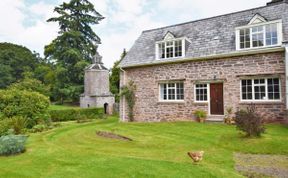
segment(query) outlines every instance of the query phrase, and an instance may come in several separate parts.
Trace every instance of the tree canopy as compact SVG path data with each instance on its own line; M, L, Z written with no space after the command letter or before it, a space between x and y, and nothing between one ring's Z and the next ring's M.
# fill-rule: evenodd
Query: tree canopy
M56 96L61 100L66 99L78 100L79 96L83 91L84 75L84 68L91 62L96 49L94 45L101 43L100 39L92 29L91 26L100 23L98 22L105 18L95 10L94 5L87 0L71 0L67 3L65 2L53 10L59 15L59 16L48 19L47 22L55 22L59 24L59 30L57 38L52 41L49 45L45 46L45 57L48 61L52 61L56 62L54 94Z
M120 60L115 61L115 62L112 69L111 70L112 72L109 79L110 81L110 90L115 96L115 101L118 102L119 102L120 98L119 99L120 85L120 70L119 66L118 66L121 61L126 55L127 53L125 49L124 49L122 54L121 55Z
M27 72L32 72L37 67L40 62L38 57L37 54L33 53L27 48L19 45L8 43L0 43L0 88L5 88L11 84L15 82L24 78L24 74Z

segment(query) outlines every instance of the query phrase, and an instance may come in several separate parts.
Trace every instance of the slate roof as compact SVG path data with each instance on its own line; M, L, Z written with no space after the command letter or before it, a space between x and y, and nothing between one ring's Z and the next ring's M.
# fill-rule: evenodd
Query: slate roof
M288 5L286 1L282 3L276 3L262 7L252 9L234 13L223 15L205 19L193 21L185 23L155 29L143 31L139 38L135 42L134 44L120 64L122 68L143 65L149 65L164 62L182 60L184 59L171 59L155 60L155 43L158 41L162 41L165 35L168 31L174 34L176 38L187 37L191 42L186 50L185 58L189 59L221 54L228 54L236 51L235 38L235 27L244 26L248 24L255 14L259 14L269 21L282 19L283 27L283 41L288 41Z

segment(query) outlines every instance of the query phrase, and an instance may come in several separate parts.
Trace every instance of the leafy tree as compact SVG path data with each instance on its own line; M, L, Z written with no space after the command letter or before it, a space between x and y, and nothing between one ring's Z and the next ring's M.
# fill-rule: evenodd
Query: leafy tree
M39 62L39 57L38 59L37 54L31 52L28 48L21 46L9 43L0 43L0 88L5 88L11 84L15 82L24 78L24 73L27 72L31 72L35 69Z
M120 88L120 70L119 66L118 66L121 61L126 55L127 53L125 49L124 48L122 55L121 53L121 57L120 60L116 61L114 64L112 69L111 70L112 72L109 78L110 82L110 90L115 96L115 101L118 102L119 102L120 98L119 96Z
M23 90L37 92L46 96L49 96L50 94L50 88L42 83L42 82L36 79L30 78L24 78L24 79L18 82L14 83L8 87L8 89Z
M98 44L101 42L99 37L92 30L91 26L99 23L104 17L96 11L92 3L87 0L71 0L67 3L65 2L53 10L60 15L59 16L48 19L47 22L58 22L60 30L58 37L52 41L49 45L45 46L45 56L48 61L55 61L57 66L56 69L54 92L55 96L63 101L63 99L71 99L75 100L79 98L80 93L83 92L84 69L91 61L96 49L94 44Z

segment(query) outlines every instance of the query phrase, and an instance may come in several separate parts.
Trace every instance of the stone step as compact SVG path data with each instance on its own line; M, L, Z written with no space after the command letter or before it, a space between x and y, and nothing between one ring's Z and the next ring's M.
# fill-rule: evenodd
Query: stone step
M224 116L208 116L206 120L208 122L224 122Z

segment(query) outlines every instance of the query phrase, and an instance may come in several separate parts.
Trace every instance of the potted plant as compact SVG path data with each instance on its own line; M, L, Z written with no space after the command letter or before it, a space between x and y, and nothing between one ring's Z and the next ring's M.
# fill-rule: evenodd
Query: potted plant
M197 118L200 123L204 123L207 117L207 115L206 111L202 110L196 110L194 113L195 117Z
M228 107L226 110L226 112L224 122L227 124L234 124L235 122L232 116L233 112L233 108L232 107Z

